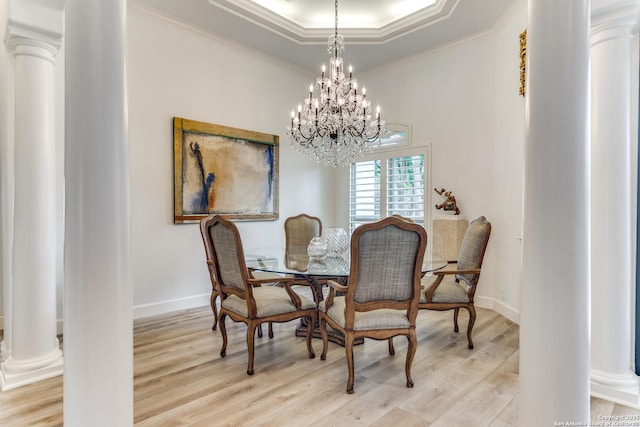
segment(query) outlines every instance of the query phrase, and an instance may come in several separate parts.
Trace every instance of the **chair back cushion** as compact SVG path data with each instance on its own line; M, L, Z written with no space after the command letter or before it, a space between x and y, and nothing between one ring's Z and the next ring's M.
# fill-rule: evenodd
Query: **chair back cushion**
M484 255L491 231L491 224L487 222L485 217L479 217L472 221L465 232L459 253L457 263L457 269L461 270L472 269L477 269L481 268ZM471 274L465 275L456 275L456 279L463 280L469 285L476 275Z
M357 271L353 301L360 304L379 300L404 301L411 299L414 289L414 276L416 262L422 264L422 259L417 259L420 246L424 243L417 232L399 227L393 223L401 220L394 218L390 224L382 228L368 230L360 234L354 232L354 237L357 241L352 241L352 245L357 245ZM421 227L414 224L404 223L412 227Z
M301 214L296 216L287 218L284 223L286 244L287 253L307 255L307 247L312 238L321 235L322 229L321 219L304 214Z
M227 286L236 288L242 291L245 291L245 284L244 277L242 273L244 267L243 262L243 255L239 253L239 243L237 234L233 228L233 224L229 222L216 222L209 229L209 233L212 241L216 260L217 261L219 280L222 286Z

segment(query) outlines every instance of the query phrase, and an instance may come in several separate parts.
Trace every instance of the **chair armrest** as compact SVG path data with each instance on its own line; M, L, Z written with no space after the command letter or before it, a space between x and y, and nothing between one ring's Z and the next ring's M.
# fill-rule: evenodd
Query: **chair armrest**
M443 273L437 277L435 281L429 285L429 287L425 289L425 296L427 304L432 302L433 295L438 287L442 281L444 277Z
M333 305L333 301L335 296L335 291L343 292L347 292L347 286L342 285L337 282L333 280L327 280L327 284L329 287L329 293L325 301L325 310L327 311Z
M427 303L431 303L434 294L437 288L441 283L446 275L453 275L476 274L480 274L482 270L478 269L469 269L465 270L446 270L436 271L432 273L437 276L436 280L425 290L425 296ZM475 284L473 281L468 291L468 294L471 300L475 291Z
M285 281L284 283L283 281L284 287L285 289L296 309L299 310L301 309L301 301L300 297L291 287L291 282L289 281Z
M250 278L247 280L248 284L249 284L255 287L258 287L265 283L281 283L285 285L291 282L292 280L293 279L283 277L279 278L273 277L271 278L261 278L263 279Z
M348 288L348 287L337 282L333 280L328 280L326 283L332 288L340 292L347 292Z
M455 274L477 274L481 273L481 269L468 269L466 270L444 270L434 271L433 274L439 276Z

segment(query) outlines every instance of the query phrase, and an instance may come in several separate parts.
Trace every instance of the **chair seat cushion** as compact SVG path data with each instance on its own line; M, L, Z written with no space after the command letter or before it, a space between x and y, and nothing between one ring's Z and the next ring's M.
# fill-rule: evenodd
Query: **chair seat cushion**
M384 329L394 329L409 328L410 324L405 310L383 309L379 309L366 312L356 312L355 315L354 331ZM334 297L333 305L329 309L327 314L340 325L345 326L345 315L344 315L346 304L344 296ZM326 312L325 301L321 301L319 308L321 311Z
M458 283L453 279L449 279L445 278L440 284L433 295L432 302L437 303L469 303L469 298L467 292L469 287L462 280ZM427 303L424 291L423 290L420 295L420 303ZM424 287L428 289L428 285Z
M256 303L257 313L257 317L263 317L293 312L296 308L286 290L280 287L266 286L262 286L253 288L253 293ZM229 295L226 299L222 301L222 307L228 310L235 312L244 316L248 316L248 309L247 302L241 298L234 295ZM304 296L300 296L302 309L306 309L315 308L315 303Z

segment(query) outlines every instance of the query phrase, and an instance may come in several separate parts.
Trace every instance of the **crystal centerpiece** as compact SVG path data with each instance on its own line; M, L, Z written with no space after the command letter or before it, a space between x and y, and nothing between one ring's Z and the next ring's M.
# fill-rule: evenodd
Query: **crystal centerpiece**
M347 250L349 246L349 238L345 230L341 227L332 227L324 230L322 236L326 242L327 246L328 256L339 256Z
M328 245L323 237L313 237L308 245L307 252L310 260L320 260L327 256L328 250Z

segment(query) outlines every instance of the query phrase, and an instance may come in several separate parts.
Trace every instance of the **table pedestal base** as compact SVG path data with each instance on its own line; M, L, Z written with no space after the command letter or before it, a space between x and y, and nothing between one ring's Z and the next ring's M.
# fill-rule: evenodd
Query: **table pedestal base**
M328 340L344 347L345 340L343 334L327 326L327 330ZM300 324L296 329L295 334L298 337L306 337L308 327L307 322L303 319ZM315 338L321 339L322 337L320 329L318 324L312 332L312 337ZM364 343L364 337L359 337L354 340L354 345L359 345Z

